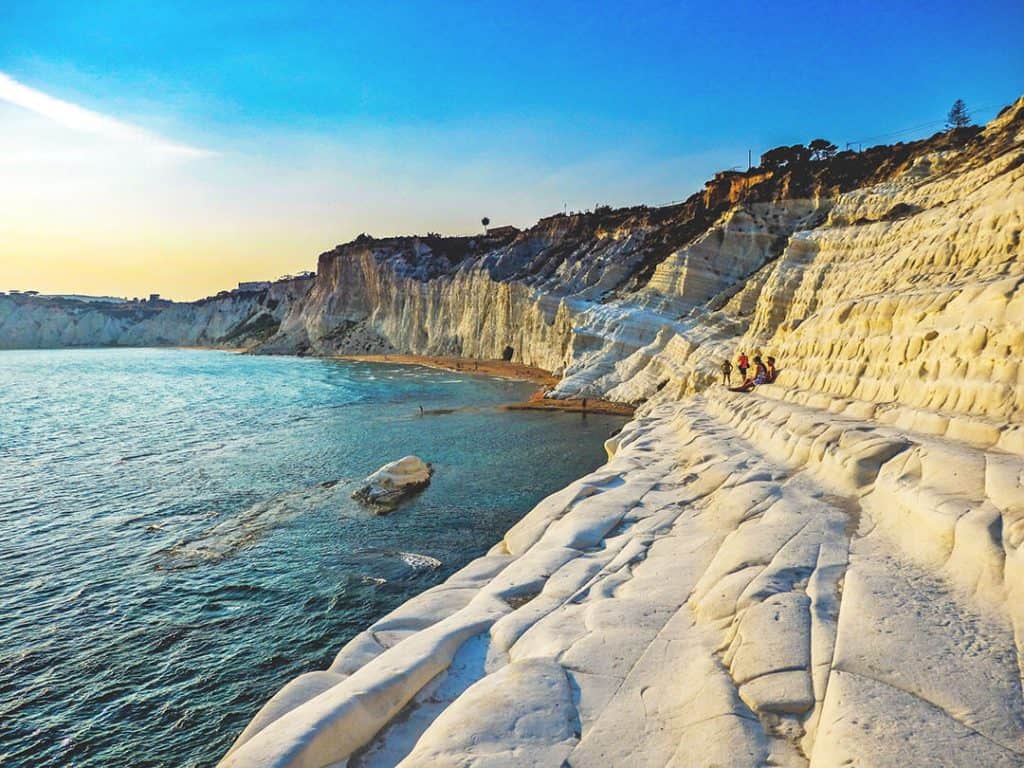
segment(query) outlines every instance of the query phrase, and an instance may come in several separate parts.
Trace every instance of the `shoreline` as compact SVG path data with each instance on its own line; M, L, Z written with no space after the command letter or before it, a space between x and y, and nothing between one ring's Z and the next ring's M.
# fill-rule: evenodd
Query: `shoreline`
M631 405L597 398L576 398L556 399L543 396L561 379L549 371L533 366L501 360L465 358L450 356L426 356L403 354L375 354L371 355L332 355L325 358L329 359L402 365L415 365L452 372L494 376L533 383L540 386L535 395L526 401L501 405L500 409L514 411L555 411L586 414L614 415L632 417L637 407Z
M553 411L588 414L613 415L627 417L633 417L636 407L631 405L597 398L580 398L552 399L541 397L536 397L528 401L500 406L502 410L517 411Z
M549 371L536 367L502 360L466 358L453 356L426 356L407 354L374 354L372 355L328 355L323 358L359 362L383 363L399 365L414 365L453 372L497 376L501 378L526 381L543 386L554 386L560 379Z
M249 354L249 349L245 347L221 347L206 345L178 345L169 347L148 347L155 349L167 348L179 350L202 351L212 351L223 352L231 354Z

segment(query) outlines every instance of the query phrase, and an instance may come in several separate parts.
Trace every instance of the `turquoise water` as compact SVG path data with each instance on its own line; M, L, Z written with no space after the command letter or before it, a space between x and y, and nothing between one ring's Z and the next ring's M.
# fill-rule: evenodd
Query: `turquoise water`
M494 405L524 399L534 390L527 384L418 368L180 350L72 350L0 353L0 766L212 766L264 701L293 676L328 665L339 648L367 624L480 555L541 498L604 462L602 441L623 422L615 417L500 411ZM438 469L430 488L387 516L376 516L349 499L354 482L388 461L414 452Z

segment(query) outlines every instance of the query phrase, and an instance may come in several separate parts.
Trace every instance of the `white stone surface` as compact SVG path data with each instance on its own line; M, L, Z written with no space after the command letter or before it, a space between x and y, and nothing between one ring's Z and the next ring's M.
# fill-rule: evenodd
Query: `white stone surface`
M465 765L523 767L561 765L576 744L576 712L567 675L562 666L550 660L531 659L511 663L474 684L434 721L419 740L410 755L399 764L404 768L420 766ZM477 726L470 732L464 726L468 718Z

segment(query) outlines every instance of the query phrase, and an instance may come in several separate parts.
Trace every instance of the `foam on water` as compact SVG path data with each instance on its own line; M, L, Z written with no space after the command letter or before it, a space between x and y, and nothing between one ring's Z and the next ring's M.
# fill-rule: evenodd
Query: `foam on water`
M421 568L432 569L439 568L442 564L440 560L432 557L415 553L399 552L399 557L413 568Z
M539 499L603 462L602 441L622 420L609 417L505 412L494 405L527 399L533 386L489 377L462 377L418 367L243 356L183 350L82 350L0 353L0 725L0 761L5 765L194 766L213 764L257 709L284 683L304 671L326 667L342 644L375 619L482 554ZM435 464L432 486L383 518L349 499L350 485L392 459L413 453Z

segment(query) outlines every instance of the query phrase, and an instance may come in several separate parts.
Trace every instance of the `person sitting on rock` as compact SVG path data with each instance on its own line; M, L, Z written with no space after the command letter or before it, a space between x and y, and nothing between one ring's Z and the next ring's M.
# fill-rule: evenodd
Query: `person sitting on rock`
M760 356L754 356L755 372L752 383L756 386L757 385L768 383L768 370Z
M721 363L721 371L724 385L728 386L730 382L732 369L733 369L732 363L727 359Z
M745 379L739 387L730 389L730 391L741 392L749 392L759 385L768 383L768 371L760 356L755 356L754 361L755 367L753 376Z
M777 373L775 357L769 356L765 360L767 372L767 383L772 383L776 380Z

